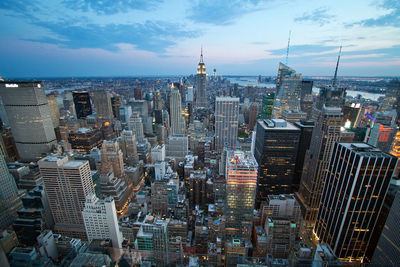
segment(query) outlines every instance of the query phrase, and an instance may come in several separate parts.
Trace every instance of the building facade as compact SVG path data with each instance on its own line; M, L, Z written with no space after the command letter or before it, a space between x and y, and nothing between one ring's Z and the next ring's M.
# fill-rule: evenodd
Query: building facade
M239 98L225 97L216 97L215 106L215 147L217 151L222 151L225 146L229 149L234 149L237 141L238 130L239 116Z

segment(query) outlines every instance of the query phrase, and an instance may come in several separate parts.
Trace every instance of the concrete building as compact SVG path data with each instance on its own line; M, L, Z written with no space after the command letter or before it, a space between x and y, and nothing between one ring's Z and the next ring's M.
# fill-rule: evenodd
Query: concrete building
M179 134L177 135L184 134L185 134L186 131L185 126L185 121L183 115L182 117L181 96L178 89L174 88L174 84L172 82L171 86L170 107L170 113L171 133L172 135Z
M86 234L82 214L86 197L89 193L94 193L94 189L89 165L89 161L69 161L67 156L48 156L38 162L39 168L42 175L48 200L55 224L55 232L69 236L86 239Z
M113 112L110 93L107 91L94 91L93 94L94 99L94 103L96 110L97 119L101 121L102 122L107 122L111 123L113 119Z
M58 127L60 123L59 121L60 119L60 113L56 97L55 98L54 94L50 94L46 96L47 98L48 103L51 117L53 125L54 128Z
M57 143L48 102L41 82L37 81L28 82L12 81L5 82L0 80L0 93L7 115L20 159L24 161L35 161L41 158L51 151L52 147Z
M143 142L144 136L144 132L143 127L142 118L140 117L138 112L133 112L129 120L129 130L130 130L135 134L137 142Z
M111 239L113 248L122 248L122 234L119 229L118 221L116 212L115 203L112 197L107 197L103 200L98 199L94 194L89 194L86 198L85 207L82 213L84 221L87 236L90 243L94 239Z
M180 161L184 161L186 154L187 156L188 150L188 136L186 135L172 135L168 137L168 140L166 146L166 157L169 158L173 158L177 160L178 162Z
M136 136L134 135L132 131L124 130L121 133L121 147L123 154L124 158L124 162L128 164L129 166L133 166L139 163L139 158L137 150L136 140Z
M225 146L229 149L234 149L237 141L238 128L239 118L239 98L225 97L216 97L215 106L215 147L217 151L222 151Z
M115 177L123 179L125 176L124 169L123 154L119 146L117 141L110 141L104 140L101 149L101 173L107 173L110 171L114 172Z
M197 67L197 74L196 99L196 103L195 107L198 108L206 108L208 107L208 103L206 89L207 74L206 73L206 67L203 61L203 55L201 50L200 61Z

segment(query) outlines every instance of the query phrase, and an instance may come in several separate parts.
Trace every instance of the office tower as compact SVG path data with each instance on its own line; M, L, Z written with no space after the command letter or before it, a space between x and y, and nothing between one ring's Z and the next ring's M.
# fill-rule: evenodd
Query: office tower
M154 99L153 98L154 106L154 110L163 110L164 105L160 91L156 91L153 97Z
M113 94L111 98L111 103L112 107L113 115L117 120L120 120L120 114L119 110L123 105L122 97L120 95L114 94Z
M132 131L123 130L121 134L121 147L124 157L125 162L129 165L132 166L138 164L139 160L136 143L136 138Z
M306 153L310 146L311 142L312 135L315 125L314 121L308 120L301 120L303 121L293 123L295 126L300 129L300 135L298 147L298 151L296 159L295 172L294 177L292 183L292 192L297 192L299 189L299 187L303 171L304 161Z
M265 95L263 95L262 102L262 107L261 118L264 119L271 119L272 117L273 106L275 95L274 93L268 93Z
M142 95L143 95L142 88L134 88L134 96L135 100L143 100Z
M296 228L299 228L299 224L301 220L301 212L300 205L292 194L283 194L279 195L268 195L265 202L264 201L260 209L261 213L261 224L264 225L268 217L276 217L285 218L293 221L298 224Z
M28 192L21 199L23 204L23 208L18 211L18 218L15 219L13 223L13 228L18 237L20 243L29 246L33 246L36 242L36 238L46 229L50 229L54 226L54 222L52 216L47 198L43 186L39 186Z
M302 74L296 74L296 71L281 63L279 65L277 84L276 86L277 90L274 101L273 114L273 118L277 119L282 118L282 111L287 110L299 111L300 109L301 90L302 84Z
M94 97L94 103L96 110L97 119L103 122L112 122L113 118L113 110L112 106L110 93L106 91L94 91L93 95Z
M103 141L102 135L100 131L101 130L99 130L95 128L79 128L75 131L71 131L68 136L68 141L71 145L71 148L78 151L88 153L90 153L91 150L96 147L100 147Z
M119 229L118 221L116 213L115 203L113 197L107 197L102 200L98 199L94 194L89 194L86 198L85 207L82 214L89 243L94 239L111 239L113 248L122 248L122 234Z
M129 128L130 118L132 114L132 110L131 106L125 105L126 106L121 106L119 109L119 116L121 123L121 128L125 130Z
M163 143L162 145L158 145L152 148L151 151L151 156L153 163L160 161L165 161L166 151L165 146Z
M89 93L86 91L73 91L72 93L73 97L73 101L75 106L76 115L78 119L85 119L87 116L92 114L92 108Z
M398 103L400 99L400 82L398 79L394 79L389 82L389 83L387 87L384 100L381 105L380 110L381 112L385 112L389 111L393 109L398 109Z
M204 209L208 203L207 204L206 193L206 186L207 178L206 173L205 171L197 170L198 171L193 171L190 173L188 190L189 192L188 196L190 209L192 210L194 209L196 205L198 205L200 209Z
M320 201L320 205L314 229L314 233L319 241L330 245L335 255L342 261L361 262L365 260L366 254L371 240L372 234L385 199L391 179L397 164L397 158L383 152L378 149L364 143L340 143L336 142L333 146L332 153Z
M302 99L307 95L313 94L312 93L313 81L311 80L302 80L301 91L301 99Z
M302 97L300 104L301 108L301 111L305 112L307 115L307 119L310 119L312 114L314 103L314 99L312 94L308 94L310 95L306 95L303 99Z
M41 83L37 81L27 82L12 81L8 82L0 82L0 95L3 101L12 132L20 158L24 161L35 161L51 151L52 146L56 144L56 138L52 121L49 107L45 93Z
M227 151L226 176L226 199L225 212L224 212L226 219L226 231L227 239L232 238L240 238L246 240L250 240L252 230L253 214L255 200L257 180L257 173L258 165L252 154L248 152L236 151Z
M158 215L163 216L167 215L168 211L168 189L167 184L168 180L165 180L162 176L160 180L155 180L151 185L151 201L152 213Z
M116 210L118 217L124 216L128 210L128 206L132 197L133 191L128 188L126 182L119 178L115 177L113 171L108 172L100 175L100 184L103 197L104 196L109 196L113 198L115 202Z
M131 130L134 134L136 136L136 140L139 142L143 142L144 140L144 136L142 119L137 112L133 112L129 120L129 130Z
M275 258L282 258L286 259L289 258L290 254L294 249L295 241L298 234L296 234L296 223L288 219L280 217L268 217L265 224L265 228L267 239L267 253Z
M104 140L101 149L101 173L107 173L110 171L114 172L115 177L123 179L125 176L124 169L123 154L119 146L117 141L110 141Z
M330 87L326 87L320 88L320 90L318 100L316 103L316 109L318 110L322 110L323 106L330 107L338 107L343 108L344 102L345 104L346 92L346 88L332 87L328 86Z
M391 207L383 229L378 242L371 261L372 264L389 266L394 266L400 262L400 256L399 252L400 242L400 238L398 228L399 223L400 219L400 191L398 190L396 194Z
M307 113L300 110L298 111L288 110L284 110L282 113L282 119L286 120L287 121L292 123L299 122L299 121L307 119Z
M216 97L215 108L215 147L217 151L222 151L225 146L229 149L234 149L236 145L238 131L239 109L239 98L225 97Z
M197 90L196 99L196 103L195 107L198 108L206 108L208 107L208 103L206 89L206 82L207 76L206 71L206 67L203 61L203 56L202 51L201 49L200 61L197 67L197 85L196 92Z
M0 115L1 125L0 123L1 128L0 128L2 131L5 127L6 128L10 127L10 123L9 123L7 115L3 101L1 97L0 98Z
M347 129L356 128L359 124L361 120L362 115L362 109L363 111L362 105L359 103L350 103L352 104L344 105L342 109L343 115L342 125Z
M185 135L180 134L182 135L173 135L169 136L166 145L166 154L167 158L175 158L178 162L180 161L184 161L186 154L187 156L188 150L188 137L189 136Z
M393 127L382 125L384 124L376 123L373 127L370 132L370 135L367 143L378 148L384 152L389 152L391 148L394 135L395 135L395 130Z
M60 118L60 114L58 104L54 94L49 94L48 96L47 94L47 99L50 111L50 115L52 120L53 126L55 128L59 126L60 122L59 123Z
M87 239L82 215L87 194L94 193L93 184L89 165L89 161L69 161L67 156L49 156L40 160L38 163L43 179L46 193L55 224L54 231L72 237Z
M253 130L254 126L255 126L258 114L258 107L257 103L253 103L250 105L249 112L249 124L248 128L249 130Z
M178 89L174 88L172 83L171 87L170 106L170 113L171 133L172 135L179 134L184 134L185 132L185 123L184 118L181 113L182 113L181 102L181 97Z
M327 107L323 105L322 110L315 109L315 127L312 135L310 148L306 153L303 169L303 173L301 178L299 190L296 194L302 206L303 217L309 230L313 225L318 211L321 194L326 174L329 164L329 160L332 149L332 144L341 139L341 129L342 113L340 107Z
M292 124L281 119L275 119L271 120L257 120L256 141L254 154L259 167L259 172L257 191L256 206L260 207L261 202L266 200L267 195L274 194L287 194L291 193L294 176L298 149L298 145L300 137L300 129L296 127Z
M13 221L17 216L17 211L22 207L22 203L20 199L20 195L17 191L17 187L15 181L13 177L8 170L7 165L4 158L2 154L0 154L0 185L1 183L0 192L0 229L7 228Z

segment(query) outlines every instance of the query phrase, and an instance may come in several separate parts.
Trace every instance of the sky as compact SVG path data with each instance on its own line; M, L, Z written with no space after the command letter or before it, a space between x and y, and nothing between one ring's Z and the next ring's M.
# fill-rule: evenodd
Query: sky
M195 74L202 46L207 72L211 74L215 67L218 75L276 75L279 62L285 63L289 32L291 32L288 65L305 76L322 75L333 75L340 45L343 49L338 76L400 76L400 0L394 0L245 0L35 0L0 0L0 75L4 78L105 76L176 75Z

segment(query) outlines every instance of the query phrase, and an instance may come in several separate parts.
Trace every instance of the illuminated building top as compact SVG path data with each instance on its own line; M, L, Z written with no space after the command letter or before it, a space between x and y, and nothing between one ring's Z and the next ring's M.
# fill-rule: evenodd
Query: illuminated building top
M197 74L204 74L205 76L206 72L206 67L203 61L203 57L202 48L201 50L200 61L197 68Z

